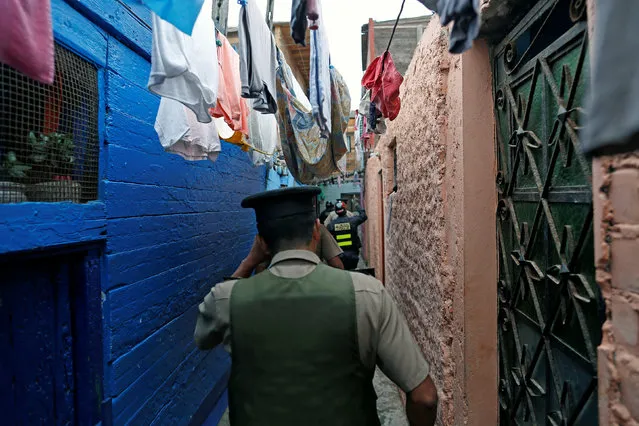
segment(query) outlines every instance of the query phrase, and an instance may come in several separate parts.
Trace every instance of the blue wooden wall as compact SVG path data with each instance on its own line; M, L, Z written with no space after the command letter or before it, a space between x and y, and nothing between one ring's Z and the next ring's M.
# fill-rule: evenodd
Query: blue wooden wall
M270 168L267 170L266 183L266 189L268 190L279 189L283 187L292 187L301 186L302 184L298 183L293 176L289 172L285 174L280 175L274 168Z
M103 263L102 286L104 424L140 424L177 425L200 424L223 406L225 385L230 363L228 356L220 349L210 352L198 352L192 341L197 305L213 284L232 272L249 249L255 232L253 213L240 208L241 198L266 188L266 171L264 167L253 168L246 154L233 145L225 144L217 162L189 162L162 150L153 127L159 99L145 89L150 67L151 36L149 12L133 0L52 0L55 39L95 64L99 70L100 92L101 180L99 201L81 205L66 203L29 203L0 206L0 254L73 246L80 243L97 243L102 249Z

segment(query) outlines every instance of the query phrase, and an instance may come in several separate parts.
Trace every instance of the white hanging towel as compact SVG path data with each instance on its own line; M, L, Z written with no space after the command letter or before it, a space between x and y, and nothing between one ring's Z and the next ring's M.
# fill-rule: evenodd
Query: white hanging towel
M278 142L280 137L279 132L279 126L275 114L264 114L252 108L251 105L248 119L249 131L249 144L253 149L249 150L249 155L254 165L263 165L271 162L273 155L277 148Z
M190 161L205 160L215 161L221 150L221 145L217 129L214 122L204 123L198 121L193 111L176 101L168 98L162 98L154 127L165 151L177 154Z
M215 27L210 15L212 8L212 0L205 0L204 4L197 19L191 36L186 35L171 24L152 13L153 35L152 62L151 72L148 83L149 90L163 97L174 99L192 110L195 114L199 122L208 123L212 121L208 110L216 104L218 84L218 69Z

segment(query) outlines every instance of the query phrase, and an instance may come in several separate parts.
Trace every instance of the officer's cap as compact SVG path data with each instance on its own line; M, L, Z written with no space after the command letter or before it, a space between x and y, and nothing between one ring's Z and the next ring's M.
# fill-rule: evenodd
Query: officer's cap
M244 208L251 208L255 209L256 219L258 223L263 223L272 220L280 219L297 216L315 216L317 213L317 195L321 193L321 189L314 186L303 186L305 187L285 188L276 190L266 191L246 197L240 205Z

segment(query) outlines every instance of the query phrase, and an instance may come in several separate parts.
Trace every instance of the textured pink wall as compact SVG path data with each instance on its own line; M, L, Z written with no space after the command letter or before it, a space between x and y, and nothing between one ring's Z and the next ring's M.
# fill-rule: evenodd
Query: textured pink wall
M494 236L495 189L491 81L487 47L482 43L461 57L447 54L448 34L435 19L429 25L416 51L401 90L402 109L397 119L387 123L388 130L375 147L379 157L368 160L366 176L367 210L369 214L368 241L372 265L377 269L381 263L378 209L373 206L379 202L379 169L383 171L383 196L386 221L385 249L386 285L406 316L415 337L432 367L432 375L440 390L441 406L439 421L442 425L472 424L481 425L497 424L496 334L496 276ZM397 192L391 195L393 184L393 150L398 162ZM465 256L465 247L482 245L483 256ZM478 163L475 152L465 160L465 150L471 146L483 153L484 161ZM468 325L483 328L474 338L464 333ZM484 206L477 215L464 209L465 203ZM465 299L468 290L481 301ZM466 225L476 230L473 235L464 232ZM465 186L469 184L474 195L465 194ZM481 306L474 309L464 309L469 303ZM478 273L478 261L485 272Z
M637 261L639 253L639 154L629 155L603 158L593 163L593 185L595 208L595 231L597 278L605 299L607 319L604 325L602 342L598 349L599 401L600 425L636 425L639 421L639 265Z
M639 425L639 261L639 164L639 153L599 158L593 161L593 189L595 252L597 276L606 304L606 320L604 324L602 341L598 349L599 424L603 426L614 425ZM596 31L595 20L595 0L588 0L589 28L591 39Z

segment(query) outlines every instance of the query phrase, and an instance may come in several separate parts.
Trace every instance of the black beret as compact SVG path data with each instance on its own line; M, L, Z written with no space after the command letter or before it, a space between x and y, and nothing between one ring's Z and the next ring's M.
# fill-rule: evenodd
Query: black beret
M256 218L258 223L299 215L313 216L317 214L317 195L321 193L321 188L313 186L301 186L303 187L286 188L267 191L249 196L244 199L241 204L242 208L251 208L255 209Z

